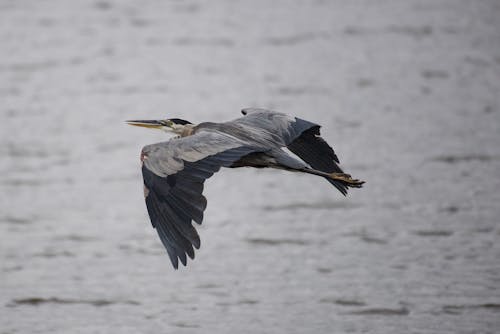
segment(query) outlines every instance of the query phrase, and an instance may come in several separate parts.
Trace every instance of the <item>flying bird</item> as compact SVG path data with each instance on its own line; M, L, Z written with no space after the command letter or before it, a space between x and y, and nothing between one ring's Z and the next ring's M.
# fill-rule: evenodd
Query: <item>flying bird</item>
M151 222L166 249L173 266L177 270L179 261L186 266L187 256L194 260L194 248L200 249L200 238L191 221L201 224L207 201L203 194L204 181L210 177L222 167L236 168L241 167L272 168L321 176L346 196L348 187L361 188L364 182L353 178L338 166L339 161L334 151L320 135L320 125L282 113L256 108L248 108L241 111L244 116L231 121L220 123L206 122L195 125L188 121L176 118L160 120L131 120L126 122L131 125L161 130L178 135L168 141L145 146L141 151L140 158L144 183L144 195ZM295 158L282 149L287 148L301 160Z

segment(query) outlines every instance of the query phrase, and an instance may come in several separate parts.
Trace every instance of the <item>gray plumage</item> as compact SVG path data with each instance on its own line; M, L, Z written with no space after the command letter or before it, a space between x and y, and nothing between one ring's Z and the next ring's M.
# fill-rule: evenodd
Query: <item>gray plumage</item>
M180 129L188 135L144 147L141 156L147 209L153 226L157 231L174 267L178 268L178 261L186 265L187 257L194 258L194 248L200 248L200 238L191 221L201 224L207 203L206 198L202 195L204 181L218 171L222 167L268 167L312 174L324 177L345 196L348 187L361 187L362 181L354 180L337 165L338 159L334 151L319 135L320 125L281 113L260 109L243 109L243 117L224 123L201 123L197 126L189 125L188 132L178 126L180 121L191 124L177 119L176 129ZM152 122L164 124L165 121L129 121L133 125L148 124ZM298 156L301 160L292 157L281 149L285 147Z

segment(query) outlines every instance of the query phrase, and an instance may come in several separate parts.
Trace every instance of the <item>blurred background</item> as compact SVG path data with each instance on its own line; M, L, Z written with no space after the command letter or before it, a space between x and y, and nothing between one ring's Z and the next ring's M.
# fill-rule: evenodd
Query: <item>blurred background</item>
M500 2L496 0L270 1L117 1L109 0L55 1L0 0L0 113L0 156L0 333L492 333L500 331ZM199 229L203 245L189 265L174 271L155 231L151 227L143 199L139 160L141 146L167 139L164 133L126 126L123 120L177 117L196 122L233 120L243 107L263 107L285 112L323 125L323 136L335 149L346 171L368 183L345 198L321 178L269 170L224 170L206 182L205 193L209 202L203 225Z

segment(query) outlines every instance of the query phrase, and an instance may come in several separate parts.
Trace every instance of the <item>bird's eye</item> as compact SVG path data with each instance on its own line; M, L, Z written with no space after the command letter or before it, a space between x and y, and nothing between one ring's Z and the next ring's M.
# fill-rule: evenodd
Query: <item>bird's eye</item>
M160 123L161 124L164 126L170 127L174 124L173 123L171 120L167 119L168 120L161 120Z

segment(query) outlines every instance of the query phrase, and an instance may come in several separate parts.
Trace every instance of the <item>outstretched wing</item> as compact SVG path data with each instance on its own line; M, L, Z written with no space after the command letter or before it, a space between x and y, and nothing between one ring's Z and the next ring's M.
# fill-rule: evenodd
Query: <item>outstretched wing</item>
M244 127L247 132L258 134L261 139L266 142L272 142L276 145L287 148L313 168L328 173L343 173L342 169L338 165L339 161L333 149L324 139L320 137L319 125L302 119L290 116L286 114L262 109L250 108L241 110L245 116L234 121ZM343 184L335 180L326 179L333 185L343 194L347 195L347 187Z
M146 204L151 221L168 253L173 266L178 269L178 259L186 266L187 257L194 258L194 248L198 249L200 245L200 238L191 221L201 224L207 203L206 199L202 194L204 181L221 168L229 166L243 156L253 152L266 150L258 147L251 147L236 138L217 132L208 132L202 131L190 136L144 147L141 156L143 163L142 169Z
M315 126L305 131L287 146L288 149L299 157L313 168L328 173L343 173L342 169L338 166L339 161L334 151L323 138L320 137L320 126ZM330 183L336 187L343 195L347 195L347 185L333 179L327 179Z
M318 125L314 123L298 118L282 113L271 111L264 109L252 108L248 108L241 111L244 116L229 122L238 126L245 133L253 139L266 145L271 145L277 147L284 147L288 145L305 131Z

